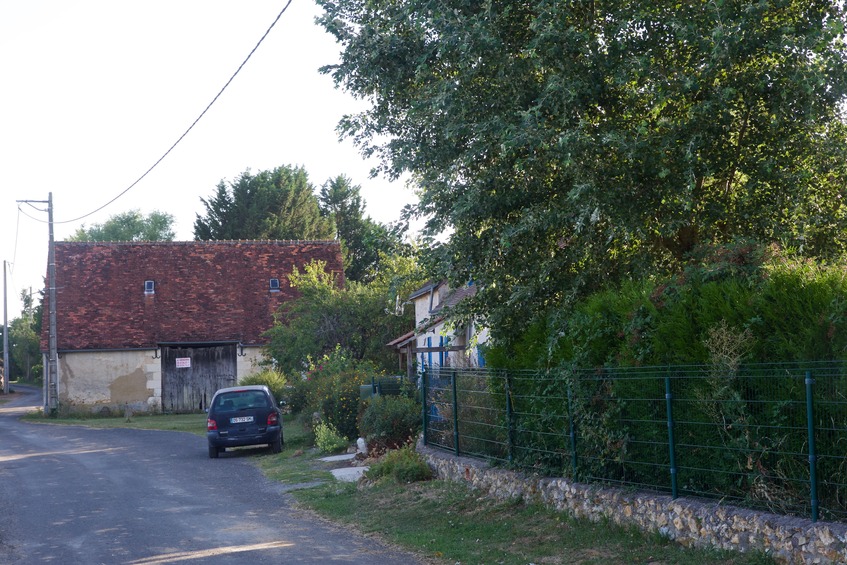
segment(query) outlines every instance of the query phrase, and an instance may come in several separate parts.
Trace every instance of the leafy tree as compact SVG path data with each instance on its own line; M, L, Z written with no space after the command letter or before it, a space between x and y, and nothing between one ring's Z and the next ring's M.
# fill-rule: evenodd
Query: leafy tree
M174 218L171 214L155 211L145 216L137 209L114 215L102 224L95 224L88 228L83 225L68 239L69 241L92 242L115 241L173 241L175 234L173 228Z
M402 249L402 236L406 229L400 229L396 226L386 226L374 221L365 214L364 203L360 194L361 187L353 184L348 177L341 175L333 179L329 179L322 187L319 196L319 201L322 214L332 218L335 223L338 237L342 242L345 258L345 278L349 281L369 282L376 276L380 267L380 253L390 255Z
M280 166L270 171L262 171L255 175L246 170L232 183L219 182L213 197L202 199L206 212L204 217L197 214L194 225L194 235L197 240L269 239L282 240L322 240L332 238L333 230L332 220L321 216L317 198L305 170L301 167Z
M316 360L339 348L353 360L367 360L386 370L397 370L397 357L385 346L392 339L408 331L414 324L414 313L409 309L402 308L402 302L409 293L423 281L414 259L400 256L384 257L380 260L384 267L370 284L348 281L344 288L339 288L332 274L325 272L323 263L315 262L307 265L302 273L296 269L289 277L289 282L301 292L301 297L282 306L273 327L268 333L269 341L268 354L282 371L299 373L309 366L309 359Z
M10 377L22 380L33 380L38 378L42 369L40 346L41 320L42 305L35 306L31 295L26 291L21 291L21 297L22 309L21 316L12 320L9 326L10 370Z
M421 188L417 213L426 217L429 237L447 231L450 237L431 254L431 268L456 284L474 279L482 290L466 304L489 314L488 323L504 332L608 283L677 268L696 245L723 243L744 237L797 249L808 256L833 257L847 249L847 211L844 201L847 172L847 134L844 119L847 67L844 2L815 0L648 2L609 0L586 2L530 0L420 2L415 0L317 0L325 12L319 21L343 45L340 63L322 68L342 88L373 103L365 112L344 117L338 129L355 140L365 154L381 157L381 171L394 178L408 170Z

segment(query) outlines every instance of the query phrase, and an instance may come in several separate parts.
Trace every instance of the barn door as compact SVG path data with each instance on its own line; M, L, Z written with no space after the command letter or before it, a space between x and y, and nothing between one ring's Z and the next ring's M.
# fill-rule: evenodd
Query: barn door
M206 409L215 391L221 388L235 385L237 381L236 368L236 345L227 345L184 347L162 347L162 395L163 411L180 413L202 411Z

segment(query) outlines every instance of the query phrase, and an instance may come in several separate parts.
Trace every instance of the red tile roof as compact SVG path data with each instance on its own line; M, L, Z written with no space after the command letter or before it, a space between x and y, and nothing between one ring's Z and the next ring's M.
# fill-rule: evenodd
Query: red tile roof
M288 276L295 266L300 269L312 260L325 261L329 271L337 274L339 284L343 284L343 265L338 242L238 241L208 242L103 243L61 242L55 243L57 304L57 341L59 350L154 348L161 343L186 343L240 342L246 345L265 344L263 333L272 326L274 313L278 306L298 295L288 284ZM47 348L48 312L45 303L42 348ZM148 279L155 282L155 293L145 295L145 283ZM272 293L269 284L272 277L280 280L280 290Z

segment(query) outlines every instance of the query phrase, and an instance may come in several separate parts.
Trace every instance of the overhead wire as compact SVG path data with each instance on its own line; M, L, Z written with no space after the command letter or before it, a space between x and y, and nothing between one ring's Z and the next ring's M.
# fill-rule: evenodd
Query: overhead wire
M229 79L206 107L187 129L155 163L151 166L136 180L113 198L101 206L83 215L73 219L58 221L54 220L54 224L63 224L76 222L86 218L104 209L126 194L140 182L162 162L188 134L204 116L232 82L272 30L291 4L292 0L288 1L262 36L244 60ZM28 217L40 222L45 221L33 217L20 210L20 205L18 210Z

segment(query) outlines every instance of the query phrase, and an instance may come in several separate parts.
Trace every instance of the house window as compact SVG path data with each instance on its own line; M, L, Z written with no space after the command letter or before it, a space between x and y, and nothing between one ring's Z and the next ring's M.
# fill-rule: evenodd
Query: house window
M269 282L269 287L271 292L279 292L280 290L280 282L278 278L271 278Z
M155 284L153 280L146 280L144 284L144 293L148 295L156 293L155 292Z

